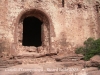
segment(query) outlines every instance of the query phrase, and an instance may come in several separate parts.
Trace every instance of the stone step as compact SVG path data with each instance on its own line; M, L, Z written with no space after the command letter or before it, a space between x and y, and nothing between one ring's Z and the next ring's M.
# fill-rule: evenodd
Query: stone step
M0 66L0 68L7 68L6 64L5 66Z
M51 57L53 58L57 61L62 61L60 62L67 61L65 62L70 61L78 61L82 59L84 57L81 55L71 55L73 56L69 55L70 56L66 55L60 55L62 56L59 55Z
M14 59L8 60L2 58L1 60L0 58L0 70L2 70L9 67L17 65L22 64L21 62Z
M17 57L18 59L27 58L37 58L49 56L58 55L55 53L48 53L46 54L42 53L38 53L30 52L32 53L26 52L27 53L20 54L14 57Z

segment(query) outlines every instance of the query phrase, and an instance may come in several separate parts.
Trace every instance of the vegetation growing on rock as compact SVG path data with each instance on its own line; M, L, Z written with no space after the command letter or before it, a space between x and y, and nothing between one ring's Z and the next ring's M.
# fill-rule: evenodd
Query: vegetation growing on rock
M84 42L84 46L77 48L75 52L78 54L83 54L84 56L84 60L88 60L95 55L100 55L100 38L95 40L96 39L90 38L89 38Z

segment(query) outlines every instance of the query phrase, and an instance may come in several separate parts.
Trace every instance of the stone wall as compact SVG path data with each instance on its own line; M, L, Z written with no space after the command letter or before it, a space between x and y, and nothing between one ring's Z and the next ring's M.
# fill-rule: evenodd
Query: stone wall
M61 1L63 0L1 0L0 5L0 39L6 41L8 45L7 45L11 52L16 51L20 52L18 51L24 46L19 47L18 36L18 25L22 24L22 19L20 19L24 16L22 15L27 16L28 15L24 15L24 14L31 10L37 10L43 12L42 15L44 14L48 20L49 24L48 27L49 25L49 46L47 50L49 49L49 52L60 52L65 51L69 53L74 52L75 47L82 45L83 45L84 40L85 40L90 37L99 38L100 36L100 30L99 32L100 25L99 19L100 21L100 0L64 0L64 2ZM38 17L38 16L36 17L40 19L42 19ZM45 48L43 47L44 48L39 48L41 49ZM45 50L46 52L46 49Z
M3 0L1 0L0 3L0 55L1 57L1 53L6 54L8 53L2 53L5 51L9 52L10 50L10 43L11 43L8 37L10 36L9 33L11 30L9 29L10 27L8 24L7 19L8 21L8 14L7 5L8 5L7 1Z

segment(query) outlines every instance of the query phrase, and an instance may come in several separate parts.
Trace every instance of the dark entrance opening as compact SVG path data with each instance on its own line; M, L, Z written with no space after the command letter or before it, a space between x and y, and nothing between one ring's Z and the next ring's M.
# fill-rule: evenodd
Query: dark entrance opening
M41 28L42 22L37 18L33 16L29 17L26 17L23 21L23 36L22 45L25 46L33 46L37 47L42 45L41 34Z

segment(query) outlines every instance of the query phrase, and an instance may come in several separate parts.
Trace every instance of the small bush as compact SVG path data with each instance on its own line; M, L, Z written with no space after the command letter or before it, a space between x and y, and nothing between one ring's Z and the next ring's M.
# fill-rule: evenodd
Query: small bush
M84 48L82 47L80 47L76 49L76 53L79 54L84 54Z
M82 47L77 48L75 52L75 53L79 54L83 54L84 56L84 60L88 60L95 55L100 55L100 38L95 40L93 38L89 38L84 42L84 46Z

